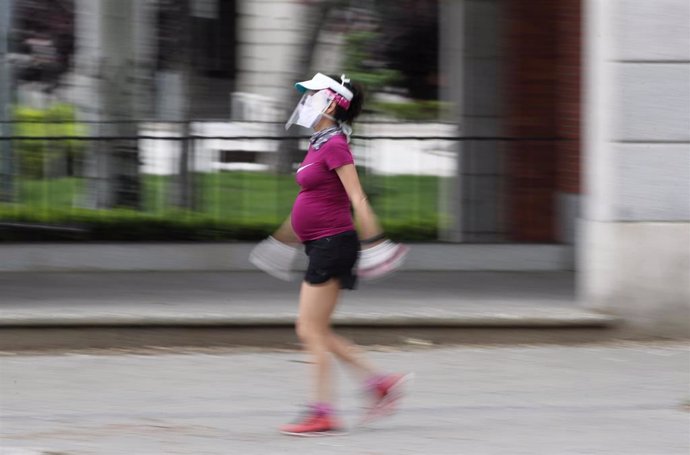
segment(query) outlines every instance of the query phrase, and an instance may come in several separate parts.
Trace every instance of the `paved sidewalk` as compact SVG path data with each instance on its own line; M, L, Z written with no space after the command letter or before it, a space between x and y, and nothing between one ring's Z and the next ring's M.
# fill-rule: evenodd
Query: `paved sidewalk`
M296 314L299 283L285 283L258 272L223 273L219 272L117 272L113 273L0 273L0 326L44 325L67 326L107 324L112 325L142 324L157 325L175 324L180 325L278 325L291 324ZM359 290L345 293L336 315L336 324L421 325L495 326L520 325L545 326L602 326L612 322L613 318L580 309L575 302L573 273L563 272L496 273L482 272L405 272L377 282L362 282Z
M416 371L416 381L399 414L341 437L302 439L277 434L277 426L295 417L299 403L306 399L308 373L304 355L296 352L235 352L226 350L148 355L88 354L0 357L0 452L4 455L170 454L267 455L312 454L413 455L538 455L687 455L689 449L689 361L687 344L609 344L572 347L472 347L379 352L369 351L370 358L387 371ZM338 368L339 408L349 424L356 420L360 401L357 383Z

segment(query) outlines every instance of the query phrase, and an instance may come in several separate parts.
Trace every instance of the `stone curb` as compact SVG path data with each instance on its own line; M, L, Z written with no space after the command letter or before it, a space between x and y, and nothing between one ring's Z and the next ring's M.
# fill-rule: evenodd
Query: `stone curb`
M531 316L495 313L494 314L441 317L437 316L423 317L416 315L354 315L336 316L333 321L333 326L344 327L431 327L484 328L562 328L593 327L606 328L619 323L617 318L601 314L549 315ZM229 317L225 316L182 316L176 315L164 316L102 315L68 316L15 316L0 318L0 328L8 328L49 327L53 328L104 327L278 327L293 326L295 322L295 315L253 315Z

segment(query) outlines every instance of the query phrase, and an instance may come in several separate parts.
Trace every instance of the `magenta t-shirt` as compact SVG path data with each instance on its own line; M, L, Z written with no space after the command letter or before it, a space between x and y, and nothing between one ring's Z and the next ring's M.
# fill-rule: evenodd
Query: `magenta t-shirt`
M305 158L296 171L296 180L301 189L295 201L292 211L291 220L293 229L302 242L314 240L354 229L348 196L335 170L341 166L354 163L353 157L344 135L339 134L331 138L317 150L310 147Z

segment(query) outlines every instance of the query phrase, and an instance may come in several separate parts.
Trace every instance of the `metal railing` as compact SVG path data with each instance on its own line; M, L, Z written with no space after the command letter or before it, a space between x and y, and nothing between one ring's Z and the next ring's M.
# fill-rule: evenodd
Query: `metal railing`
M16 135L0 138L11 143L13 169L1 168L0 178L11 180L11 192L0 204L0 228L72 233L94 220L109 220L122 215L123 209L156 219L185 220L202 219L211 224L216 223L246 227L276 224L287 216L299 189L291 172L301 160L308 146L308 137L285 137L280 129L283 125L238 122L229 127L227 123L197 122L191 125L177 124L138 124L138 134L129 136L56 134L52 123L35 122L39 128L28 135ZM443 211L439 206L439 186L453 174L457 137L445 135L356 134L351 143L363 184L383 222L401 231L424 231L423 237L433 237ZM402 151L398 157L392 154L397 146Z
M288 214L299 189L292 174L308 148L308 136L286 137L281 124L251 122L137 123L137 134L126 136L99 134L56 134L50 123L37 122L44 130L33 130L31 135L0 137L11 144L13 169L1 168L0 178L10 180L11 193L0 204L0 229L64 233L67 238L86 232L94 221L109 222L116 226L119 217L123 218L122 226L161 222L190 223L191 229L212 226L238 226L252 232L253 226L265 229L282 221ZM359 128L351 138L351 145L364 187L382 222L401 237L433 240L443 236L444 229L456 222L459 204L475 204L495 222L474 226L475 231L499 240L503 234L501 219L505 212L498 184L504 177L502 143L518 140L557 140L549 138L458 137L452 124L369 124ZM496 194L479 189L489 181L495 182ZM465 176L463 186L457 187L457 174ZM232 228L220 238L233 238ZM92 234L84 234L85 239L93 238Z

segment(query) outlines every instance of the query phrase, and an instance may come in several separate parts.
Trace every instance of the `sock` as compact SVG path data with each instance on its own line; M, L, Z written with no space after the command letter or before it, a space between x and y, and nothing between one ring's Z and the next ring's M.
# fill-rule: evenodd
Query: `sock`
M317 415L322 416L327 416L332 414L333 410L332 406L328 403L322 402L318 402L314 404L313 403L312 408Z

